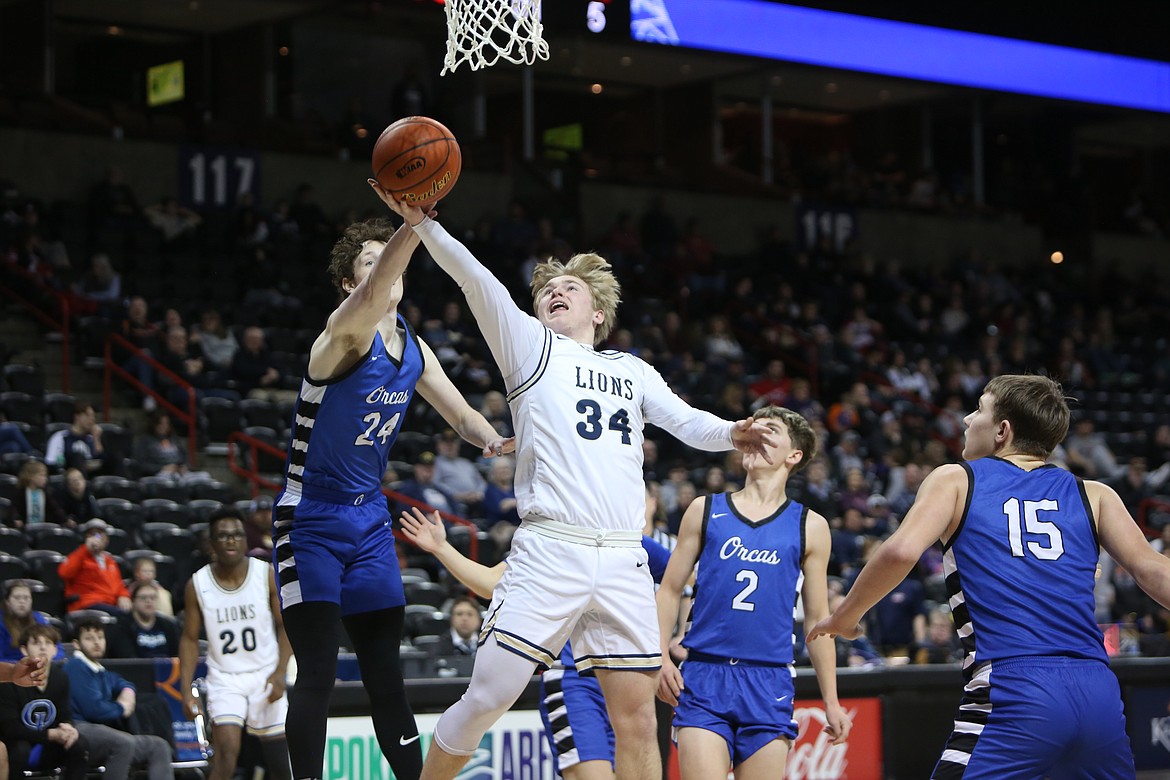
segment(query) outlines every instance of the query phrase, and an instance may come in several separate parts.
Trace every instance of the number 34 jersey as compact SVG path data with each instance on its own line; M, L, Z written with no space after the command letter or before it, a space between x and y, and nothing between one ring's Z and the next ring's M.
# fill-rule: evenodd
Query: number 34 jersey
M793 635L796 600L803 583L802 559L804 555L806 507L789 499L769 517L752 522L738 512L729 493L709 496L705 510L690 626L682 643L690 651L723 658L786 666L794 662Z
M984 662L1027 656L1065 656L1107 661L1102 636L1094 618L1094 585L1099 553L1097 532L1081 482L1070 473L1051 464L1027 471L1008 461L991 457L964 463L970 479L967 506L960 526L944 548L944 572L956 628L965 649L964 670L969 677Z
M237 673L275 670L279 651L270 604L270 564L259 559L248 558L248 572L243 583L236 589L227 589L216 580L209 565L205 565L192 576L208 642L207 661L209 668L225 673Z

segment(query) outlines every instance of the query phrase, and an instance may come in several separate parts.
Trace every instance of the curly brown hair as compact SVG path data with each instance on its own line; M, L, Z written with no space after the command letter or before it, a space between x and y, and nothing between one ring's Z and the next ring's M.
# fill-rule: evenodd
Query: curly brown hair
M355 271L354 264L366 242L373 240L387 243L395 231L395 226L386 218L377 218L361 222L354 223L348 226L334 245L330 253L329 274L336 289L345 297L349 294L342 286L345 279L353 280Z

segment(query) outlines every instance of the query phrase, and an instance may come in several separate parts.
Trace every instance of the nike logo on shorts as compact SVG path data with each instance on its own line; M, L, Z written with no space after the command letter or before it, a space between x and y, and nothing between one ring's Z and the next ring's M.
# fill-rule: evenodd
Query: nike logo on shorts
M404 735L400 737L399 741L400 745L404 746L416 741L419 739L419 735L417 734L412 737L408 739Z
M636 562L636 567L642 567L644 564L642 562L638 562L637 564Z
M778 702L783 702L788 698L790 698L786 695L781 697L777 697L776 700Z

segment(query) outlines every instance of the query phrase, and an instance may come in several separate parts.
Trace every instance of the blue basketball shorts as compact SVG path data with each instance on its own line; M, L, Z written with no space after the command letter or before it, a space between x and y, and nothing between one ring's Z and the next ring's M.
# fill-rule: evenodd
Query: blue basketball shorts
M738 766L775 739L794 740L797 735L797 725L793 719L795 693L791 669L787 666L753 666L746 662L713 662L688 659L681 668L684 684L674 716L674 731L676 743L680 729L699 728L719 734L726 741L733 766Z
M932 776L937 780L1074 780L1133 780L1135 771L1117 678L1107 665L1095 660L1047 656L988 662L980 667L966 686L953 731Z
M614 764L614 733L610 724L603 694L596 677L581 677L574 668L546 670L541 677L541 698L539 707L552 754L557 757L558 773L581 762L601 760Z
M360 505L344 505L301 499L296 506L274 506L274 545L273 556L282 610L303 602L323 601L339 604L343 616L401 606L406 603L392 529L391 515L380 493Z

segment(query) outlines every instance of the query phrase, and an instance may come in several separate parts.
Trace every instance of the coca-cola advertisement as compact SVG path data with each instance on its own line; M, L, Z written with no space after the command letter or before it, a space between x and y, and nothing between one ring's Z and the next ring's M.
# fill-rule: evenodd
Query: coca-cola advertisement
M824 729L827 719L820 700L796 700L794 717L799 729L797 738L788 756L785 780L882 780L882 738L880 702L878 698L841 699L841 704L852 721L852 729L847 743L835 747ZM669 776L671 780L679 780L676 751L672 751Z

